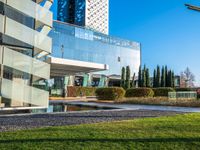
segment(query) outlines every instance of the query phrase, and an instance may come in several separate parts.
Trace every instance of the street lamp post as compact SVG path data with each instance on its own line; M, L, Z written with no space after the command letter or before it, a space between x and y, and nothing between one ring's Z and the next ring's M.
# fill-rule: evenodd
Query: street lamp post
M200 7L189 4L185 4L185 6L189 9L193 10L198 11L200 12Z
M62 58L64 58L64 45L61 45L61 50Z

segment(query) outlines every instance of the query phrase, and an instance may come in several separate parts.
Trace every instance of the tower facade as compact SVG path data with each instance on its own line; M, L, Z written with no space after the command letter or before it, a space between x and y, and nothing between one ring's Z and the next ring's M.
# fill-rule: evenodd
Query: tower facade
M107 34L109 33L109 0L58 0L58 5L57 20L68 23L73 24L80 26L84 26L85 27L102 33Z

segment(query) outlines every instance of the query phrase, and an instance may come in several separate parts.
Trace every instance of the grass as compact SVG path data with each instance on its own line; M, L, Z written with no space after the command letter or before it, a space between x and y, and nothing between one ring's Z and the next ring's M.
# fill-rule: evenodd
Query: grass
M60 127L52 127L22 131L0 133L0 149L32 149L34 150L39 149L76 150L108 150L125 150L129 149L144 150L166 150L170 149L175 150L181 150L192 149L196 150L200 149L200 114L196 113L192 114L188 114L168 117L154 118L139 119L128 121L113 122L109 123L104 123L85 125L72 126Z
M115 102L117 103L134 104L138 104L151 105L155 105L168 106L172 106L189 107L200 107L200 99L196 100L198 99L183 99L171 100L167 98L169 97L147 97L149 98L141 97L137 97L133 98L124 98L123 100L119 100Z

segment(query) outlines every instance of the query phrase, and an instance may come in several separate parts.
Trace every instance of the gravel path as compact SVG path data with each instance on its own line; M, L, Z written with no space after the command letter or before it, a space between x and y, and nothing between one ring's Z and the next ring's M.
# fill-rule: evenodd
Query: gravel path
M137 118L155 117L164 116L168 116L172 115L181 114L181 112L173 112L161 111L141 110L122 110L120 111L114 110L111 111L93 112L64 113L52 114L42 114L26 115L6 116L0 116L0 132L11 131L27 129L43 127L56 126L77 125L82 124L95 123L104 122L115 121L132 119Z

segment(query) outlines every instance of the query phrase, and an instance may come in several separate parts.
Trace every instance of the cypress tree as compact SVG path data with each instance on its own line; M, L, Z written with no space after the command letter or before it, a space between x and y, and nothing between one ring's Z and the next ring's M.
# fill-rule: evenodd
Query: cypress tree
M125 89L129 89L130 87L130 67L128 65L126 68L126 78Z
M142 87L142 70L140 65L138 75L138 87Z
M156 83L156 87L160 87L161 85L160 72L160 68L161 67L157 66L157 70Z
M172 71L172 86L174 89L175 85L175 78L174 71Z
M135 88L135 74L134 72L132 79L131 87L134 88Z
M162 69L161 82L161 87L165 87L165 69L163 65Z
M165 87L169 87L168 78L168 69L166 65L165 67Z
M150 87L150 78L149 69L147 67L146 72L146 87Z
M121 85L120 86L124 88L125 88L125 67L122 67L121 80Z
M144 67L142 71L142 87L146 87L146 66L144 64Z
M168 72L168 87L172 87L172 71L170 69Z
M156 69L154 69L153 78L153 85L154 89L156 86L156 76L157 72L156 74Z

